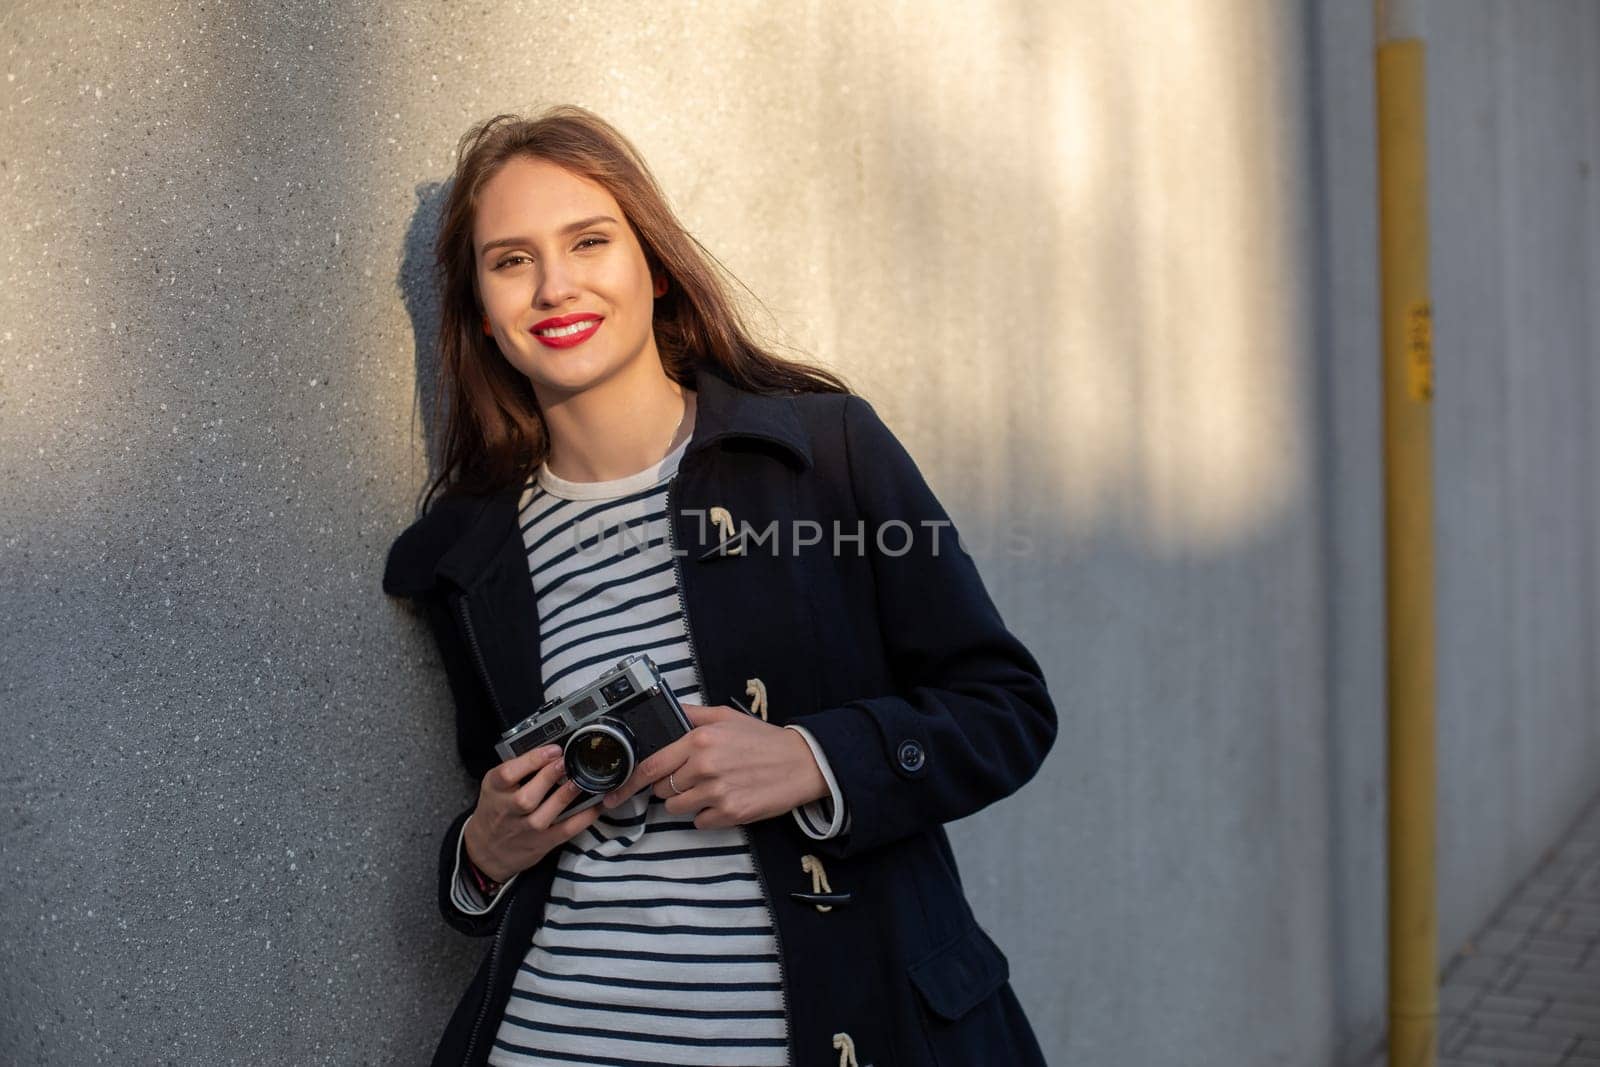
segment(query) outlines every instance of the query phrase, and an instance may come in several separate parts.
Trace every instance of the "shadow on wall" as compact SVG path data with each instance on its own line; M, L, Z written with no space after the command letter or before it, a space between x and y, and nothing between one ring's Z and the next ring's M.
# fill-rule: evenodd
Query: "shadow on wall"
M438 403L440 296L435 263L434 245L443 208L450 190L450 181L421 183L414 190L416 203L404 236L402 258L395 283L412 328L415 359L415 382L413 424L420 418L427 462L428 477L418 492L417 502L419 506L427 485L440 469L442 441L438 439Z

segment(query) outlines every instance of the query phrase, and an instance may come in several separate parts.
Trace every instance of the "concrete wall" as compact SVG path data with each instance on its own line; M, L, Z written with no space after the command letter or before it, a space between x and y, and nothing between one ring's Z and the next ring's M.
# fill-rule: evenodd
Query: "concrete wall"
M11 618L0 639L0 1003L0 1062L421 1063L482 949L443 927L431 897L436 835L472 788L453 762L447 694L426 634L377 589L384 549L410 517L427 455L415 382L433 363L427 247L456 136L475 118L572 99L609 116L639 143L689 226L763 299L768 332L842 370L904 438L962 528L1005 615L1044 661L1064 718L1060 745L1036 782L953 830L977 911L1002 946L1053 1063L1234 1064L1346 1063L1377 1040L1384 1014L1382 578L1370 15L1360 3L769 5L350 4L13 6L0 27L0 282L0 596ZM1449 953L1576 812L1600 770L1595 666L1595 392L1600 19L1590 4L1447 3L1430 10L1438 391L1442 952Z
M1434 288L1439 366L1446 378L1437 413L1439 556L1441 820L1441 942L1465 938L1511 884L1528 872L1600 785L1600 634L1596 631L1600 440L1593 425L1600 384L1600 10L1591 3L1513 4L1433 3L1429 15L1437 34L1429 115L1435 211Z

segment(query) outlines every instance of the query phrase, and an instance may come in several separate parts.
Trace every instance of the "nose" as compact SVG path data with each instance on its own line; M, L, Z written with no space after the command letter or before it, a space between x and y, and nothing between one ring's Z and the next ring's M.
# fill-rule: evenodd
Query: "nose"
M557 308L576 294L577 290L574 275L568 264L559 257L546 260L539 282L534 294L535 305L542 308Z

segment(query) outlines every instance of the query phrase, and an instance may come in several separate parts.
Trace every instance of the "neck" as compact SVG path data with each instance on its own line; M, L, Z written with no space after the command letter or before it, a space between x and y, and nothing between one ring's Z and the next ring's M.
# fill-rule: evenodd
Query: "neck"
M574 482L608 481L628 476L657 463L692 432L695 394L668 378L657 360L643 361L640 373L620 375L575 394L540 400L549 441L548 470L559 478Z

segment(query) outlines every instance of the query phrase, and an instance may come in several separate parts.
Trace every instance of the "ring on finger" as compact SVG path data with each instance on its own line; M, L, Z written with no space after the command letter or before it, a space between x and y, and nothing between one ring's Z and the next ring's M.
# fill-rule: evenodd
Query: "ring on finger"
M684 791L677 787L673 777L673 774L669 773L669 785L675 795L681 795Z

